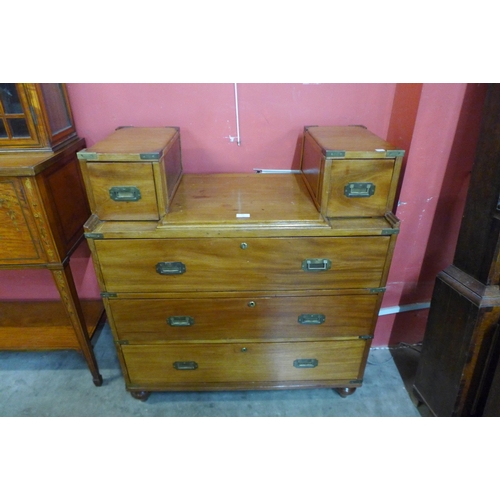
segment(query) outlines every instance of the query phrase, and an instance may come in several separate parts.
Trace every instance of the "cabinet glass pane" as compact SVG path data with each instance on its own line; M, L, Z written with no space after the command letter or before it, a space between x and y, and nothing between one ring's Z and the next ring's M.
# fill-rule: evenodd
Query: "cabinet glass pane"
M0 83L0 98L2 102L5 114L24 114L24 113L17 89L14 83Z
M5 125L3 121L4 120L0 120L0 138L7 138L8 136Z
M66 129L71 126L70 116L68 112L67 105L61 84L53 83L44 83L40 85L43 94L52 135L53 135Z
M13 138L29 138L30 136L26 120L22 118L13 118L8 120L8 122Z

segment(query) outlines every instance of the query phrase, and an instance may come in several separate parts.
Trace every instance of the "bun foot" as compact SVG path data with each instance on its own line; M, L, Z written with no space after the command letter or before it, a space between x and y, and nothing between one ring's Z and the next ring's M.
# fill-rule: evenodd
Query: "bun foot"
M144 402L149 398L150 394L150 392L148 391L130 391L131 396L136 399L141 401Z
M356 390L356 388L350 387L346 387L342 388L337 388L333 389L343 398L347 398L346 397L353 394Z
M103 378L100 374L95 378L93 378L93 382L96 387L98 387L102 386L103 382Z

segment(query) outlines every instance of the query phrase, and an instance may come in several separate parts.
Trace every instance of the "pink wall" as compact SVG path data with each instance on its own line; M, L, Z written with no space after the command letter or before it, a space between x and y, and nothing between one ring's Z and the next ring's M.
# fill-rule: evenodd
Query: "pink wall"
M238 84L241 146L231 142L228 136L236 136L233 84L73 84L68 87L78 133L90 146L108 135L118 126L180 126L185 173L210 172L250 172L255 168L291 169L299 167L300 140L304 125L339 125L362 124L381 137L408 151L397 213L402 223L383 307L430 301L435 275L452 261L472 163L486 85L464 84ZM373 345L383 345L421 341L424 335L427 310L380 317ZM79 279L87 294L95 293L95 280L84 273L93 273L89 266Z
M486 84L424 84L421 95L396 213L401 222L401 230L395 252L382 307L428 302L431 298L436 274L452 263L472 167L486 89ZM400 342L417 342L423 339L428 310L423 310L380 317L375 334L375 345L394 345Z
M116 127L125 125L144 126L180 126L184 168L186 173L239 172L250 172L255 168L289 169L298 167L299 158L298 145L304 125L363 124L375 133L384 136L387 132L395 89L395 84L238 84L238 93L241 146L230 142L229 136L236 136L235 104L233 84L69 84L68 88L79 136L86 138L89 146L109 135Z
M46 269L19 270L13 269L11 270L2 270L0 274L0 300L22 300L26 301L47 300L61 300L50 271ZM76 288L81 299L92 299L100 296L99 287L90 256L90 251L85 240L83 240L72 255L70 260L70 264Z

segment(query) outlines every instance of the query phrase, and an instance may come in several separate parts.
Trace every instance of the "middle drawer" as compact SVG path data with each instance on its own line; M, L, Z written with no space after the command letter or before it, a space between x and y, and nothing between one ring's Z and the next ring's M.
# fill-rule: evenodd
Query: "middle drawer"
M196 292L262 290L320 290L336 288L374 288L385 286L382 282L390 240L389 236L250 238L245 240L236 238L130 239L95 240L95 244L106 292Z
M359 336L369 334L372 330L380 294L331 295L312 296L266 296L262 295L243 297L171 299L109 299L109 308L118 339L142 343L187 340L274 339L320 339Z

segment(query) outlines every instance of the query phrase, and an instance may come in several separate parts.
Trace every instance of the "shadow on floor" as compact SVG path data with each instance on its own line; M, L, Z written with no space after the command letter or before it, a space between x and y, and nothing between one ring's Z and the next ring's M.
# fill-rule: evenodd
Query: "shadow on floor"
M426 405L420 402L416 397L413 390L413 385L414 383L421 352L421 344L412 345L401 343L400 345L389 349L391 353L395 365L398 370L407 392L413 403L422 417L431 417L433 416Z

